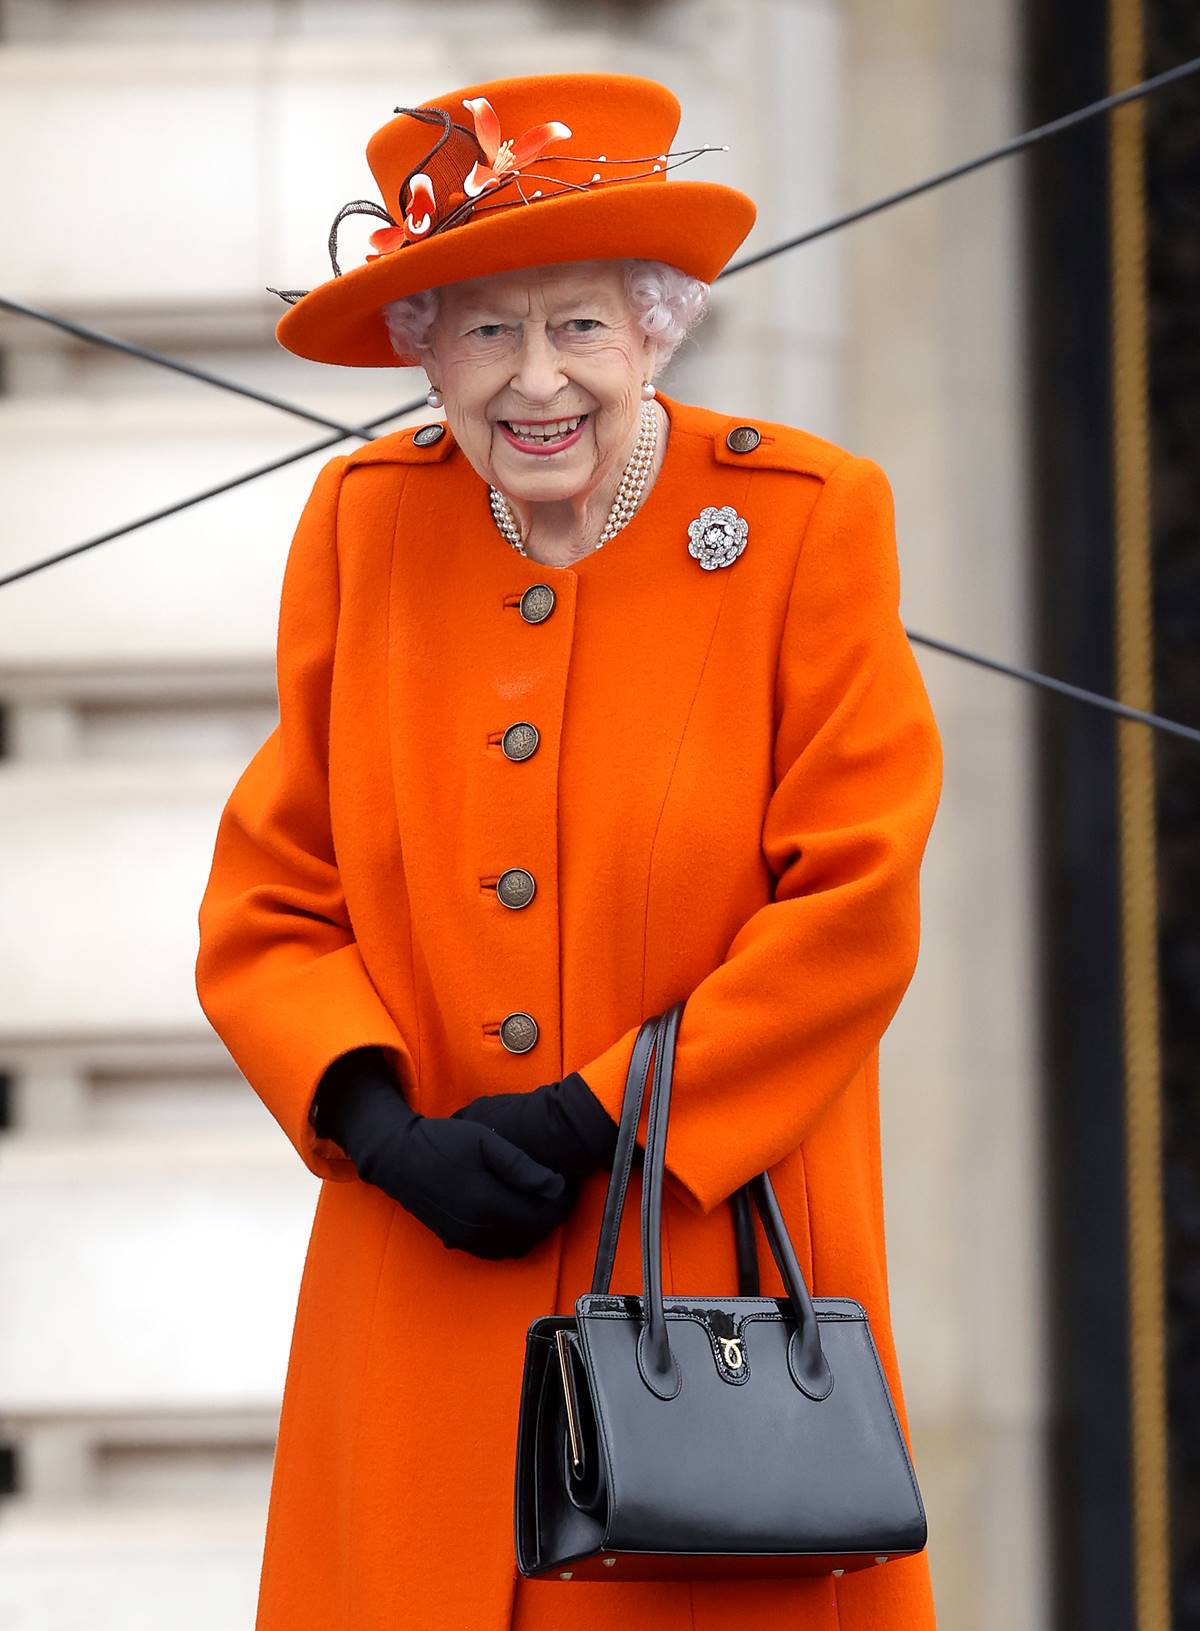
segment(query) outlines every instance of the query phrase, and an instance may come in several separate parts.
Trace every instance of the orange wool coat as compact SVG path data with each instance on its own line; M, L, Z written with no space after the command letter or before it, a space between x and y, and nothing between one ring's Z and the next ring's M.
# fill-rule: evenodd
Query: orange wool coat
M909 985L919 950L919 868L941 791L942 744L902 621L891 487L878 464L792 426L754 420L762 441L742 455L725 442L738 419L659 395L671 423L663 468L636 517L603 548L562 569L523 557L497 532L482 482L450 434L422 448L407 428L323 466L299 521L284 574L278 632L279 723L240 776L223 812L199 919L198 995L208 1019L320 1184L296 1313L271 1489L256 1631L642 1631L927 1631L935 1624L926 1552L837 1578L697 1583L524 1581L514 1566L512 1482L518 1395L527 1325L589 1289L607 1173L587 1180L569 1220L524 1258L491 1262L449 1249L311 1128L315 1083L335 1056L362 1043L388 1048L415 1109L443 1116L480 1093L528 1089L578 1069L615 1118L640 1021L684 997L666 1159L664 1290L689 1295L737 1289L729 1193L769 1167L813 1296L850 1295L864 1304L911 1453L888 1304L878 1113L878 1043ZM706 504L731 504L750 526L745 551L731 566L705 571L687 551L687 525ZM612 1289L641 1292L635 1169ZM497 876L516 865L535 876L533 901L514 911L496 897ZM537 1042L524 1054L505 1048L500 1023L514 1011L533 1016ZM507 726L536 725L537 751L516 761L501 748ZM528 621L521 597L535 583L553 589L550 615ZM763 1292L784 1292L757 1218Z

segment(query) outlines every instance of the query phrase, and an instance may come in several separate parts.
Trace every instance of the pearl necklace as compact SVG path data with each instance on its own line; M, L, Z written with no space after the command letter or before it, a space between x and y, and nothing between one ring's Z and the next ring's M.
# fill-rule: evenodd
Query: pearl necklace
M658 418L651 400L642 402L638 436L633 452L624 472L602 533L594 549L600 548L627 524L639 507L646 480L654 460L658 439ZM489 497L493 517L500 532L520 554L528 555L522 544L517 521L504 495L494 487L489 487Z

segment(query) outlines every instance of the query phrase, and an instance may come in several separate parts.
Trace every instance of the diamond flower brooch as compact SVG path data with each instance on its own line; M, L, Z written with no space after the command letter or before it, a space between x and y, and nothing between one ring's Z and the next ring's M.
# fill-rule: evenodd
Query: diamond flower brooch
M748 534L748 522L729 505L719 507L705 506L697 518L688 525L689 552L705 570L711 570L727 566L733 563L745 548Z

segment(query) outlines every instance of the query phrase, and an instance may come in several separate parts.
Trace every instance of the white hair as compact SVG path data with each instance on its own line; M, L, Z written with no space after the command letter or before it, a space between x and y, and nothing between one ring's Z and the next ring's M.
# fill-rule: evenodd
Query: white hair
M642 330L657 341L656 376L665 367L680 344L708 310L710 285L662 261L628 258L619 262L622 268L627 301ZM429 346L439 310L439 288L432 288L390 302L381 307L393 349L401 356L414 356Z

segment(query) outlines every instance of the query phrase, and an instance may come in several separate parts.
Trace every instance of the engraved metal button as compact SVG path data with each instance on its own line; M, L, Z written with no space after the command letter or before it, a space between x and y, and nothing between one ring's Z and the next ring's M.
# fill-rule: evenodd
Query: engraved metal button
M442 438L445 432L445 427L439 423L431 423L420 427L415 433L413 439L417 446L425 447L434 445Z
M528 587L521 596L520 605L520 612L525 621L535 624L543 621L550 616L555 607L556 595L554 590L549 584L539 583Z
M501 1042L508 1051L519 1054L529 1051L535 1044L538 1038L539 1030L536 1020L527 1011L518 1011L508 1014L501 1023L499 1031Z
M531 902L536 891L536 882L532 874L524 868L510 868L500 875L496 887L497 896L505 906L515 909L523 908Z
M727 446L736 453L748 453L758 446L761 440L761 435L755 427L748 425L740 425L731 429L727 435L726 440Z
M537 749L539 742L539 733L531 722L523 721L510 725L503 734L501 745L505 756L513 761L522 761L530 757Z

